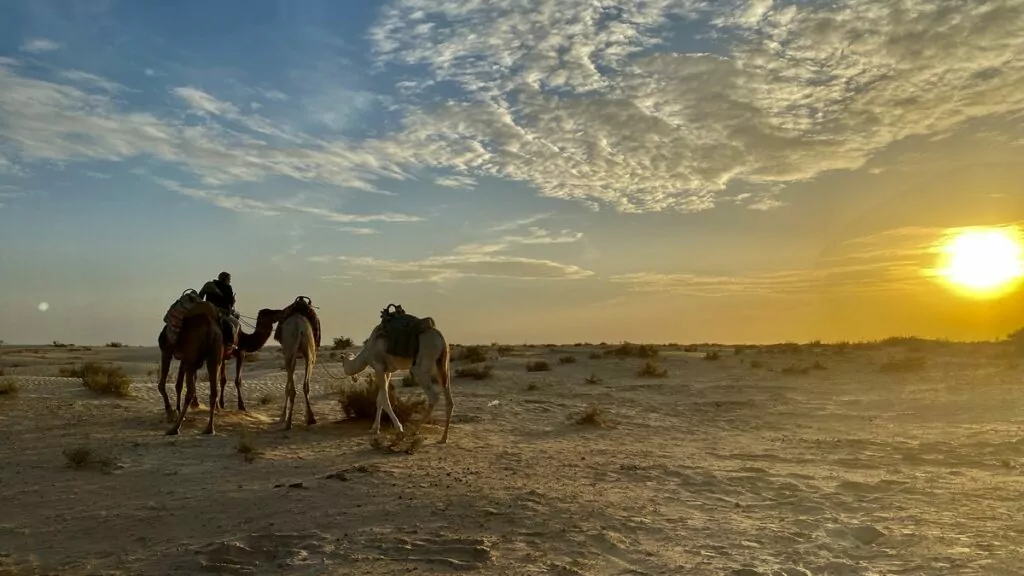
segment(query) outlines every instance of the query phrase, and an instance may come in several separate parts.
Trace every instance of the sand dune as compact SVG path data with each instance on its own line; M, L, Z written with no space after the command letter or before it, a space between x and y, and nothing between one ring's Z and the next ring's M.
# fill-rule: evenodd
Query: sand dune
M426 443L416 454L389 454L371 446L368 422L342 421L336 382L317 367L312 401L321 424L282 431L277 420L283 401L284 377L276 351L268 349L244 371L248 415L234 411L234 386L228 385L227 409L218 414L218 435L202 437L208 388L200 383L202 409L191 412L178 438L162 435L167 428L156 386L157 351L152 348L0 348L0 366L19 391L0 397L0 574L444 574L728 574L743 575L1020 574L1024 561L1020 464L1024 449L1018 429L1024 402L1019 370L1004 347L993 345L928 346L925 366L903 372L880 372L880 364L908 353L898 347L835 348L723 352L716 362L678 350L662 349L657 363L668 370L667 378L638 378L639 358L590 358L595 348L516 348L512 355L490 361L495 370L490 380L455 379L456 418L448 446L435 445L441 426L423 426ZM95 359L121 363L133 378L132 397L115 399L86 390L79 380L59 377L59 366ZM72 469L61 451L86 447L98 465ZM575 420L590 406L600 406L604 427L576 424ZM550 372L526 372L525 363L542 356L553 366ZM236 448L243 436L259 451L250 464ZM556 363L565 354L577 357L575 364ZM824 369L782 370L817 363ZM325 354L327 370L341 371Z

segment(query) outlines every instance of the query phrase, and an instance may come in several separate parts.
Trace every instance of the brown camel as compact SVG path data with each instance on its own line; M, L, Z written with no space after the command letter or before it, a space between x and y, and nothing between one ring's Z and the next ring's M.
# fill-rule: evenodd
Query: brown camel
M205 363L208 372L210 385L209 422L203 434L214 434L214 417L217 400L217 376L224 357L224 344L217 309L210 303L203 301L195 304L184 314L180 331L173 345L167 342L166 331L162 331L157 340L161 350L161 373L158 387L163 399L166 413L169 421L174 421L172 428L167 431L168 435L177 435L188 409L196 397L196 382L198 369ZM172 358L180 360L178 375L179 383L184 372L186 390L185 401L175 420L166 391L166 380Z
M257 314L255 330L250 334L239 330L238 342L237 346L226 349L224 358L220 370L220 385L219 408L225 408L226 363L229 358L234 357L236 361L236 368L235 383L237 399L237 409L242 412L246 411L242 394L242 385L241 372L246 354L257 352L262 349L269 339L274 329L274 325L282 314L282 310L262 309ZM180 396L180 378L177 385Z

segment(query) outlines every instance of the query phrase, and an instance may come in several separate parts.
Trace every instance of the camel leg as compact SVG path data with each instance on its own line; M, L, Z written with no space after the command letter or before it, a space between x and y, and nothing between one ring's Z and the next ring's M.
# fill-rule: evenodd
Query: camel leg
M432 372L428 363L417 360L411 371L413 377L423 390L428 400L427 412L422 416L421 423L425 423L430 420L440 396L433 384L431 376Z
M237 401L237 409L242 412L246 411L245 405L243 400L242 391L242 384L241 373L243 365L244 354L240 354L236 356L236 369L235 382Z
M317 421L311 407L309 398L311 377L314 361L315 363L315 351L307 350L305 362L304 383L303 388L306 410L306 425L315 425ZM312 344L309 348L312 349Z
M225 407L225 390L227 381L226 374L226 361L221 361L219 368L219 383L220 387L219 402L219 408L224 409Z
M390 374L375 367L375 375L378 385L377 410L374 423L371 429L371 433L375 434L379 433L380 424L383 411L386 411L395 429L399 432L403 432L404 428L395 414L391 405L388 392L389 390Z
M184 383L185 371L180 360L179 362L176 377L175 389L176 393L176 404L175 411L180 413L182 394ZM190 406L194 408L197 406Z
M289 354L286 360L287 381L286 388L286 400L285 421L284 430L290 430L292 425L293 410L296 393L294 379L294 372L296 364L296 354Z
M443 433L439 443L444 444L448 443L449 431L453 415L454 403L451 388L451 382L449 366L450 357L450 353L447 344L441 356L435 363L435 368L438 374L440 384L444 393L446 405L446 419Z
M166 433L166 435L177 435L193 399L196 397L195 380L195 372L191 370L185 370L182 364L179 364L179 378L183 373L186 377L186 390L185 401L176 421L172 427Z
M206 363L210 386L210 401L209 418L208 425L202 434L215 434L214 422L218 396L217 380L218 374L223 375L222 368L224 364L221 353L219 351L215 357L212 356L208 358ZM193 389L194 387L195 378L193 378Z
M166 418L168 423L173 423L177 416L177 407L173 412L170 405L166 388L166 384L169 373L170 365L172 361L172 353L161 351L160 374L158 385L158 390L162 397L164 405ZM178 405L180 405L180 388L179 391Z

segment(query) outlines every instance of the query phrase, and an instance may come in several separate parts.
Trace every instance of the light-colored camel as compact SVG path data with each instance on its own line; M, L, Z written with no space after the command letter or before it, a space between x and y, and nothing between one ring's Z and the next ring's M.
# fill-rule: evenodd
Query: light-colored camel
M317 422L311 407L309 397L311 373L316 360L317 352L313 327L309 320L299 313L295 313L282 320L280 326L280 336L278 340L281 344L287 375L286 396L282 419L285 423L284 429L289 430L292 424L292 414L296 394L294 376L298 356L305 358L305 365L303 389L306 409L306 425L313 425Z
M179 333L173 345L167 341L166 331L162 331L157 340L161 350L161 374L158 387L163 399L168 420L174 421L172 428L167 431L168 435L178 434L188 409L196 397L196 382L198 369L205 364L208 372L210 384L210 411L208 424L203 434L214 434L214 416L217 399L217 376L223 361L224 345L216 308L208 302L198 302L184 315ZM166 380L172 357L180 361L178 375L179 387L183 372L186 380L186 393L183 406L172 413L166 391Z
M436 374L444 393L446 405L446 418L444 430L439 443L447 443L454 406L450 383L450 349L442 333L435 328L429 328L418 336L419 348L415 358L394 356L387 353L388 344L382 326L378 325L364 342L362 350L355 356L348 354L342 357L343 370L347 376L354 376L368 367L373 369L378 390L377 401L377 410L371 433L379 433L382 412L386 411L395 429L400 432L404 430L391 405L388 393L391 374L398 370L409 370L414 379L423 389L428 399L428 408L421 421L426 422L432 415L439 398L430 375Z

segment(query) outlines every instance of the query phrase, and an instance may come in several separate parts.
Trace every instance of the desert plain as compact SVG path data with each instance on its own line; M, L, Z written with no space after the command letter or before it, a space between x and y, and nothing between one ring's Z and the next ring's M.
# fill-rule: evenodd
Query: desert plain
M483 347L484 362L453 361L452 372L491 368L486 378L453 377L455 416L448 445L439 445L443 402L431 423L410 427L408 449L388 449L391 429L384 415L381 442L369 435L370 420L346 418L338 399L355 385L341 374L336 354L323 348L313 372L311 402L319 423L306 426L300 383L292 430L279 423L286 378L278 348L268 346L243 367L245 414L235 409L234 364L229 362L226 408L218 412L216 435L200 435L208 413L208 384L200 372L200 408L190 412L179 436L164 436L168 427L157 388L158 351L152 347L0 346L0 574L340 574L835 575L1004 575L1024 573L1023 383L1017 348L1007 342L964 344L897 339L874 343L759 346L654 346L657 355L605 345ZM68 371L88 361L119 367L132 380L128 396L96 393ZM420 388L404 386L396 373L396 393L403 398L423 397ZM528 371L526 365L541 360L551 369Z

